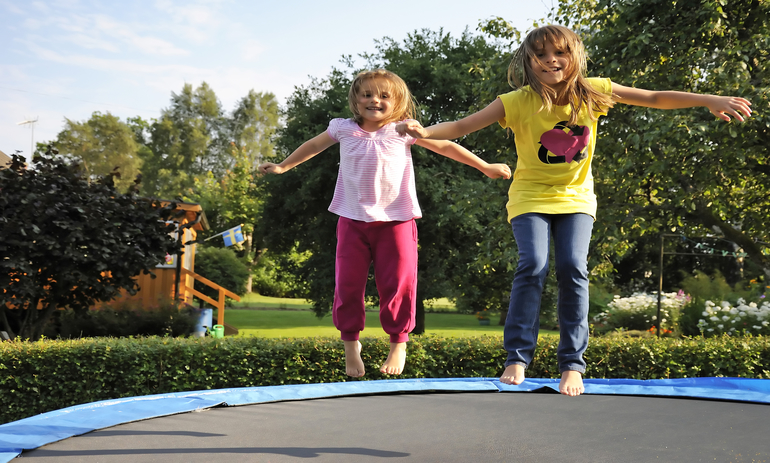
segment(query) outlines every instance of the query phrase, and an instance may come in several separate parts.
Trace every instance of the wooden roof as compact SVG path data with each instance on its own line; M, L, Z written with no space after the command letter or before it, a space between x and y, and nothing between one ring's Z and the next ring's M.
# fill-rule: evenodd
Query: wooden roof
M0 151L0 169L5 168L12 160L9 156L4 153L5 152Z

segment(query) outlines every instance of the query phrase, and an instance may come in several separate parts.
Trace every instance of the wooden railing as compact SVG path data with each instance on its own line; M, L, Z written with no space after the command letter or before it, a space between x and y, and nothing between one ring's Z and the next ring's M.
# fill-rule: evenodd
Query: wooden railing
M180 279L180 292L188 291L195 296L213 305L218 310L217 325L224 325L225 297L229 297L240 302L240 297L236 294L201 276L184 268L180 268L182 276L189 276L198 281L214 289L218 290L218 301L217 301L185 284L186 278Z

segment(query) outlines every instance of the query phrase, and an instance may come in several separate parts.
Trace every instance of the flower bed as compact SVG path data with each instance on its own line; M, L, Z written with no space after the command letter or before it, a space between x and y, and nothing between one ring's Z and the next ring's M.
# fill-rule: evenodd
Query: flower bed
M616 296L608 305L606 310L593 317L594 329L600 333L616 330L630 330L647 331L656 326L658 306L658 293L635 293L628 297ZM689 296L680 291L676 293L661 293L661 321L660 326L664 333L674 331L682 307L690 300Z
M770 335L770 302L765 301L759 306L754 302L747 303L741 297L734 307L730 302L722 301L718 307L713 301L705 301L705 309L702 314L704 318L699 320L698 327L703 335L708 336L723 334L733 335L738 334Z

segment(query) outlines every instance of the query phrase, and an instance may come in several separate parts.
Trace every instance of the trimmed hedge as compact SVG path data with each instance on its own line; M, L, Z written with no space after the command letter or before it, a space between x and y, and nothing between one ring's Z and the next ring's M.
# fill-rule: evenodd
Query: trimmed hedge
M74 405L109 399L173 392L238 387L346 381L343 348L341 340L329 338L276 339L272 338L238 337L220 339L150 337L129 339L105 338L28 342L0 342L0 424ZM722 376L731 377L770 378L770 344L767 337L724 337L718 338L593 338L585 355L588 366L586 378L624 378L643 379ZM501 374L505 356L500 337L444 338L432 336L414 337L409 346L404 378L495 377ZM541 336L535 358L528 370L529 377L559 377L556 362L557 336ZM366 380L388 378L377 370L387 355L389 344L386 338L364 338L362 356L367 369Z

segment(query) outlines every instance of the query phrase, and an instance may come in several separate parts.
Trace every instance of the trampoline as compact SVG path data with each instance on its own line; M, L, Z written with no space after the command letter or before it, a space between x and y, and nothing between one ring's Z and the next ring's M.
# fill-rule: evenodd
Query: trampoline
M431 462L532 462L555 461L584 462L675 462L683 461L770 462L770 380L735 378L706 378L659 380L585 380L586 393L578 398L558 395L558 379L528 379L519 386L509 386L489 378L452 379L410 379L224 389L136 397L75 406L0 425L0 462L10 461L20 455L23 462L276 462L387 462L408 461Z

